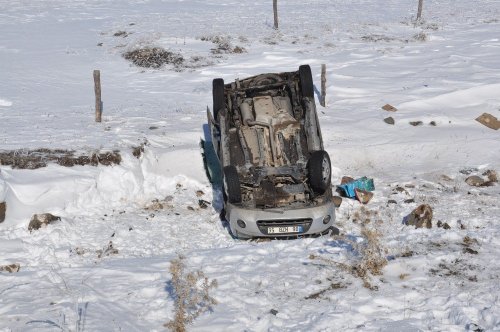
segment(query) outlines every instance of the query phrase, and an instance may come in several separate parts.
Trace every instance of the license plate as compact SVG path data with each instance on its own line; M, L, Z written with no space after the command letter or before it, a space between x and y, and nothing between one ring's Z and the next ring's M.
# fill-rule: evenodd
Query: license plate
M302 226L285 226L281 227L268 227L268 234L275 234L294 233L298 233L302 232Z

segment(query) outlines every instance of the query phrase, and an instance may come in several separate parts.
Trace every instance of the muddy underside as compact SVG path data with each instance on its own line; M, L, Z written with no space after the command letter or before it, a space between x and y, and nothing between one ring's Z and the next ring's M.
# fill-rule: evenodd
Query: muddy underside
M68 150L57 150L45 149L30 150L24 149L8 151L0 151L0 165L6 165L11 166L16 169L36 169L45 167L50 163L55 163L67 167L71 167L77 165L88 165L95 166L102 165L107 166L116 165L121 163L121 156L119 151L105 152L92 152L86 155L84 154L78 154L74 151Z

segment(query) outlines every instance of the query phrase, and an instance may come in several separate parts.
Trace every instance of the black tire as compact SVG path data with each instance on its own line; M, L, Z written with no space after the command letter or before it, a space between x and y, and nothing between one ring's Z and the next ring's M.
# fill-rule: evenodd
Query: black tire
M328 189L331 183L331 162L328 153L323 150L318 151L314 151L311 156L308 163L308 167L309 183L314 192L321 195Z
M224 112L221 114L224 114L225 107L224 90L224 80L221 78L217 78L213 80L213 108L214 118L217 123L219 123L219 119L218 116L219 112Z
M309 65L301 65L299 68L299 72L300 84L303 98L304 97L308 97L313 98L314 94L313 80L312 77L311 69Z
M237 171L235 166L230 165L223 168L224 178L224 183L225 191L229 203L240 203L242 199L239 178Z

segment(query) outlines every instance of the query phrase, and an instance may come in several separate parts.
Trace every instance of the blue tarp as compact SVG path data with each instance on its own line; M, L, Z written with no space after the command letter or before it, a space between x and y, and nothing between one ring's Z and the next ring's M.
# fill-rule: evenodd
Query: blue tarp
M339 186L344 192L346 196L351 198L355 197L355 192L354 190L355 188L367 191L371 191L375 190L373 179L370 179L366 177L361 177L363 178L360 178L345 184Z

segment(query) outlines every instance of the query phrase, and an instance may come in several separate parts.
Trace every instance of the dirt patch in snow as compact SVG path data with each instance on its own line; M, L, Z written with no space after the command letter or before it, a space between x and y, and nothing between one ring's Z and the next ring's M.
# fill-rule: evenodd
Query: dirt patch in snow
M105 152L93 152L86 155L77 155L75 151L67 150L54 150L41 148L43 149L30 150L24 149L9 151L0 151L0 165L4 165L11 166L15 169L36 169L45 167L50 163L55 163L67 167L71 167L77 165L87 165L96 166L101 165L108 166L120 164L122 159L119 151Z

